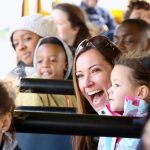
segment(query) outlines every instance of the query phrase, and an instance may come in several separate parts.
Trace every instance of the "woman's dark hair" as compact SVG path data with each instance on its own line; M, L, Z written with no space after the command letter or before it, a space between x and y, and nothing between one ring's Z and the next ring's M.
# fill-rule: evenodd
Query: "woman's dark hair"
M61 4L56 4L58 5L54 6L54 9L58 9L61 10L67 14L69 22L70 22L72 27L79 27L79 31L77 35L76 39L73 45L74 48L76 48L81 41L86 38L89 38L90 36L89 30L87 26L86 27L85 17L81 9L77 6L72 4L64 3L59 3Z
M73 65L73 79L74 87L77 99L78 109L78 113L85 114L92 114L96 113L95 111L89 103L82 94L80 90L78 85L78 81L76 75L76 62L79 56L83 53L91 49L94 49L100 53L104 58L112 67L113 69L115 59L120 56L121 52L117 46L112 43L109 39L104 36L96 36L89 39L85 39L85 40L81 42L76 50L76 52ZM92 138L93 137L81 136L76 136L75 138L74 136L73 142L74 150L92 150L91 144Z
M129 6L128 4L128 8L124 16L124 19L129 19L129 18L131 14L134 9L139 9L150 10L150 3L142 0L132 1L134 0L130 1Z

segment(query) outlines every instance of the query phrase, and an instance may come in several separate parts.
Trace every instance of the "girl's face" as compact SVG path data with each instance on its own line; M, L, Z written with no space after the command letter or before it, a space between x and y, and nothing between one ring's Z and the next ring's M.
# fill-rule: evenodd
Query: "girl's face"
M123 24L125 25L120 25L117 29L114 34L114 42L120 49L123 53L126 53L137 50L147 50L148 48L149 43L148 40L148 34L144 33L143 32L139 30L137 26L133 24Z
M128 67L121 65L116 65L113 69L111 75L111 79L112 85L108 91L110 106L112 111L123 111L124 106L124 102L125 96L138 96L138 87L139 86L135 85L132 75L132 69Z
M72 27L70 22L69 22L67 14L63 11L58 9L56 9L54 10L52 15L55 21L57 29L58 35L59 37L69 45L71 46L73 45L78 32L78 28L76 27Z
M111 65L107 62L103 56L98 51L94 49L91 49L83 53L77 58L76 65L76 74L80 91L89 102L94 109L98 112L99 110L105 106L107 100L107 96L106 92L110 86L110 76L112 69Z
M37 69L38 75L40 78L51 79L64 79L65 70L67 69L66 55L65 54L64 49L59 46L55 44L43 44L38 48L37 57Z
M27 65L33 65L33 61L34 51L37 44L40 38L39 36L32 32L25 30L18 30L13 33L13 43L15 47L17 57L18 61L21 60Z
M144 128L144 132L142 136L142 141L144 146L144 150L150 150L150 120L148 120Z

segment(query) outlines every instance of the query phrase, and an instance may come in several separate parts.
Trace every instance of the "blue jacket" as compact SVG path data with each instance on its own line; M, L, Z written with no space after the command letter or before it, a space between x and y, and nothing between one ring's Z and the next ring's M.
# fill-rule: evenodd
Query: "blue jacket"
M126 138L108 137L100 137L98 146L98 150L136 150L136 148L138 144L140 139L132 138ZM138 98L139 97L131 97L127 96L125 97L124 110L122 116L131 116L142 117L147 115L148 108L148 104L143 100ZM105 108L98 113L101 115L105 115L120 116L122 115L116 112L112 112L110 109L110 107L108 103Z
M83 8L87 14L90 21L95 24L99 26L101 26L105 24L105 26L106 24L109 30L114 30L116 26L116 22L115 21L109 12L103 8L97 6L94 8L88 7L83 1L80 6L81 6L82 10Z

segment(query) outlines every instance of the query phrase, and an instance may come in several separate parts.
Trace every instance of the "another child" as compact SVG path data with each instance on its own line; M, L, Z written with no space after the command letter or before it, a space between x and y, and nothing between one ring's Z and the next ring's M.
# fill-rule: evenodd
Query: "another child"
M111 76L112 87L108 90L109 103L105 106L107 107L102 111L98 113L100 114L110 115L117 116L144 116L147 114L148 108L148 103L150 103L150 65L147 65L147 61L149 61L150 57L145 57L141 58L121 58L117 61L116 62L115 66L112 71ZM100 137L99 146L99 150L130 150L135 150L138 144L139 140L139 139L124 138L110 137Z
M71 51L67 44L62 41L56 37L45 37L47 38L42 38L39 42L36 48L34 56L34 66L36 74L34 77L38 78L49 79L56 79L61 80L68 79L72 70L72 61L73 59ZM16 99L16 105L19 106L47 106L52 107L50 106L63 107L75 107L76 105L76 101L75 96L64 95L46 94L23 93L19 93L18 97Z
M12 120L14 115L14 111L15 107L13 99L11 99L7 91L6 92L6 87L3 86L8 84L2 84L4 83L0 82L0 149L3 150L19 150L19 148L16 139L15 141L15 137L13 127Z

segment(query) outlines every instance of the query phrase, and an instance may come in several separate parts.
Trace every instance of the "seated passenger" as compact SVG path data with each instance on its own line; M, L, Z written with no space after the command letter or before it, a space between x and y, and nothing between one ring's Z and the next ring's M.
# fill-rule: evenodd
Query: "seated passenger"
M87 38L91 37L90 32L87 25L86 26L86 22L84 14L81 9L77 6L72 4L65 3L62 3L55 5L52 13L52 15L56 24L58 35L59 38L67 43L71 48L74 54L75 52L75 50L80 42L86 38Z
M147 2L144 0L137 0L135 1L130 1L128 7L127 11L125 13L125 17L123 18L128 19L130 18L131 19L142 19L149 23L150 25L150 16L149 18L150 14L150 4L147 0Z
M142 117L147 115L148 110L148 106L150 103L150 82L149 77L150 75L149 66L146 65L146 61L150 59L149 57L142 57L140 58L120 58L116 63L111 73L111 81L112 85L108 90L108 95L109 101L105 108L98 113L101 115L124 116L133 116ZM108 137L100 137L98 149L101 150L107 150L105 149L114 150L125 150L130 149L135 150L138 144L139 140L140 139L130 138Z
M109 11L102 7L98 5L98 1L100 0L82 0L80 5L81 7L86 13L91 23L100 29L101 33L100 34L107 37L108 37L112 42L113 38L114 31L116 27L116 22L115 20Z
M0 149L3 150L19 150L18 144L16 140L15 139L14 131L12 121L14 114L15 105L13 99L11 98L10 97L7 90L5 90L7 89L5 88L9 85L1 82L0 83L0 114L1 112L0 119ZM6 84L6 87L5 86Z
M123 53L127 53L129 52L133 54L134 53L139 53L139 51L146 51L150 50L150 25L146 22L144 20L136 19L130 19L123 21L116 29L114 35L114 42L120 49Z
M33 14L35 15L24 16L20 18L16 21L14 25L12 25L10 33L10 39L13 47L16 53L16 56L17 66L14 68L6 75L5 80L11 82L12 84L12 89L15 89L14 99L18 91L17 86L18 83L20 78L25 77L34 73L33 65L33 61L34 51L37 44L40 38L50 36L54 36L56 33L56 29L53 20L47 17L47 18L39 14Z
M62 41L56 37L45 37L47 38L42 38L39 42L36 48L34 55L34 68L36 72L36 73L33 78L54 79L58 79L62 80L64 79L68 79L69 76L72 70L72 61L73 59L71 51L67 44ZM47 106L66 107L76 107L76 100L75 96L64 95L44 94L24 93L19 93L19 94L16 99L16 105L19 106Z
M110 74L114 65L114 60L121 54L119 49L110 41L106 37L102 36L96 36L89 39L90 40L85 40L80 43L76 51L76 54L74 59L73 68L73 79L74 87L77 98L78 110L77 108L78 113L83 114L92 114L97 112L97 113L104 107L107 102L107 96L106 92L107 90L110 86L111 85L110 80ZM73 146L75 150L89 150L93 149L94 142L93 142L91 137L83 136L76 136L73 141Z

